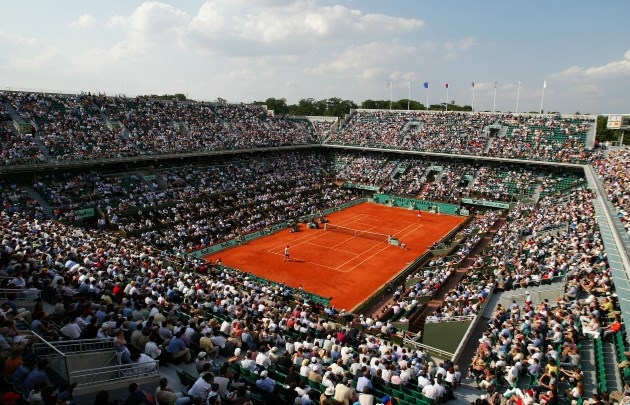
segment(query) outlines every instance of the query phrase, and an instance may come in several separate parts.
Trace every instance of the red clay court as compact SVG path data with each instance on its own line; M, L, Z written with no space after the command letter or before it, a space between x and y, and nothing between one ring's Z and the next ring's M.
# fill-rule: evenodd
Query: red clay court
M422 212L422 219L418 220L417 211L371 203L363 203L326 216L330 224L387 235L392 235L407 245L408 251L389 244L385 237L378 240L320 229L307 229L302 223L300 232L291 233L288 229L206 257L207 261L221 258L222 264L294 287L302 286L307 291L326 297L332 297L331 306L351 310L366 299L376 290L386 283L424 252L433 244L465 220L465 217ZM284 262L284 249L290 245L290 262Z

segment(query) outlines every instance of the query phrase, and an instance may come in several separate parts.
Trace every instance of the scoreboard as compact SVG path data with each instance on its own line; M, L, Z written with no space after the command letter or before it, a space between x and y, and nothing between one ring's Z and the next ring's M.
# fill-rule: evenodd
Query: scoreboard
M607 129L630 129L630 115L612 114L608 116Z

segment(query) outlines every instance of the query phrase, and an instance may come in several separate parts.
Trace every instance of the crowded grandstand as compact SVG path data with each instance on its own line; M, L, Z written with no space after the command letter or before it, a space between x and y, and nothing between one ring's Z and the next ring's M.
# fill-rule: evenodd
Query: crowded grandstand
M119 403L388 404L428 405L458 399L465 388L475 389L479 403L626 403L630 378L625 322L630 313L629 267L630 207L627 149L600 148L596 143L596 117L587 115L381 110L354 109L344 117L277 117L263 106L107 96L4 92L0 93L0 134L3 144L0 274L2 302L0 338L6 391L24 403L50 403L50 398L96 404ZM428 202L431 210L449 203L467 221L362 304L347 311L296 285L277 283L216 262L206 262L200 253L263 230L283 229L363 197L376 203L380 194ZM467 325L452 349L437 348L432 342L455 325Z

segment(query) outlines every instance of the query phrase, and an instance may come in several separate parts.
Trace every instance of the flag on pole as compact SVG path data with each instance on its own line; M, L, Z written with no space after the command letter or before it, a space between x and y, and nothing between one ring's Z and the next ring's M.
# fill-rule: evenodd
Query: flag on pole
M475 86L475 84L474 80L471 84L472 88L476 87Z
M544 80L543 88L546 88L547 86L547 82L545 81Z
M494 87L496 90L497 87L497 83L499 82L495 81L494 83Z
M424 82L424 88L427 89L429 88L429 82Z
M445 88L449 89L447 88L449 88L449 84L447 81L445 84Z

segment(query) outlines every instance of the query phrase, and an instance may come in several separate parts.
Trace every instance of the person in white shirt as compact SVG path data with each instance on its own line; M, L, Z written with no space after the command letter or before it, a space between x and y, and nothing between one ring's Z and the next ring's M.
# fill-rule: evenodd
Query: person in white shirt
M79 340L82 332L80 327L73 321L67 318L66 318L64 326L60 329L60 333L65 336L73 340Z
M134 374L137 375L147 374L157 369L157 362L153 359L144 353L135 352L130 354L131 361L133 366Z
M431 382L426 376L423 370L420 374L418 377L418 386L422 388L426 387L427 385L431 384Z
M434 400L434 401L438 399L438 393L436 388L432 383L428 383L422 390L422 394L428 398Z
M161 355L162 351L159 346L155 343L155 337L156 336L152 335L149 338L149 342L146 343L144 352L153 359L158 360Z
M208 394L212 387L212 383L214 379L214 375L209 372L202 375L193 385L188 391L188 395L192 396L194 400L201 400L201 403L205 403L207 398Z

